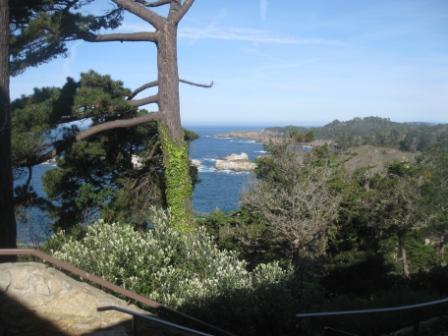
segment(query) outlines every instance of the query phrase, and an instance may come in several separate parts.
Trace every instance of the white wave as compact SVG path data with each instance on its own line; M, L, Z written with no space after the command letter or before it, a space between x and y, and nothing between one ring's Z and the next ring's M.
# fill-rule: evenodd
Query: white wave
M248 139L250 140L239 140L236 142L241 143L256 144L257 142L258 141L254 140Z
M45 161L41 163L40 164L40 165L51 166L57 166L57 163L55 159L51 159L46 161Z
M255 153L265 154L268 152L264 150L258 150L260 151L255 151Z
M241 171L225 170L216 170L217 173L220 173L230 175L243 175L250 174L250 172L246 171Z
M213 173L217 171L215 167L209 166L200 165L198 168L198 171L201 173Z
M249 139L239 139L229 138L228 140L231 142L245 144L258 144L259 142L255 141L257 140Z
M201 173L214 173L218 174L235 175L244 175L249 174L252 172L247 171L243 171L223 170L219 170L214 167L215 166L210 166L200 165L198 168L198 172Z

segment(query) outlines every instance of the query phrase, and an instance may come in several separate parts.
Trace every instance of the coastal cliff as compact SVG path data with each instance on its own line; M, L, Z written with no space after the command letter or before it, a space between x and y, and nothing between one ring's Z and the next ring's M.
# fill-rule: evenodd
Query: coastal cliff
M246 139L254 140L261 143L265 144L269 144L271 142L277 142L283 137L282 133L265 129L259 131L235 131L224 133L217 135L218 138Z

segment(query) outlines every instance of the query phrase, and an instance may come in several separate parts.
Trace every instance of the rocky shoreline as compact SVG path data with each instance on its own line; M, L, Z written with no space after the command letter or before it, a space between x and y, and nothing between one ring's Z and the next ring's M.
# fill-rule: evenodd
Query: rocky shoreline
M261 131L234 131L226 133L219 134L215 137L220 138L227 138L238 139L253 140L263 144L273 144L281 142L284 138L285 134L284 132L280 132L268 129L264 129ZM324 139L317 139L312 141L303 143L303 148L306 152L313 148L318 147L325 145L330 145L334 143L334 140Z
M263 144L267 144L278 141L283 137L281 133L265 129L262 130L258 132L256 131L234 131L226 133L219 134L215 137L220 138L245 139L254 140Z

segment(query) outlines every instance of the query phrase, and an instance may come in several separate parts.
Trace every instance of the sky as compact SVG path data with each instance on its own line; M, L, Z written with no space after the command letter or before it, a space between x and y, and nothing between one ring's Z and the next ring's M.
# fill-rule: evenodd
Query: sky
M356 117L377 116L399 121L448 122L448 0L438 0L197 0L180 23L178 37L178 61L180 78L207 83L213 80L215 84L211 90L181 85L181 114L184 125L320 125L335 119L346 120ZM71 43L68 58L61 57L11 79L11 98L31 93L34 87L61 86L68 76L78 79L81 73L91 69L123 81L126 87L134 88L157 78L156 49L151 42L105 43L92 43L77 41ZM118 32L152 31L152 26L128 13ZM91 10L101 12L111 7L110 0L96 0ZM149 105L146 109L155 110L157 106Z

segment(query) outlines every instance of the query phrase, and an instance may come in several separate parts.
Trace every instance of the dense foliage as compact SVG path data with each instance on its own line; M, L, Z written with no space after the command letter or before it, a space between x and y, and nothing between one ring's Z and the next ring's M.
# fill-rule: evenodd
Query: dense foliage
M247 335L291 335L298 332L294 315L299 312L376 307L415 303L448 294L445 247L448 228L446 218L447 192L438 187L447 183L445 164L448 157L445 144L431 148L415 162L391 162L382 172L370 174L363 168L349 174L344 167L344 157L327 147L316 149L309 153L299 152L293 138L287 142L270 146L270 156L260 159L257 172L259 179L245 195L242 210L229 214L217 212L197 220L206 227L187 233L180 233L167 224L173 217L157 210L147 230L134 228L125 224L100 222L73 238L59 233L49 241L48 246L58 256L114 282L237 333ZM325 325L356 333L370 331L372 335L395 330L410 325L416 319L428 319L439 312L425 310L417 313L383 314L372 316L304 321L301 325L303 334L317 332Z
M9 0L10 10L10 32L11 36L10 47L10 54L11 74L15 75L24 71L27 67L34 66L47 62L60 55L66 55L68 42L85 37L89 33L97 32L101 29L112 29L118 27L122 20L122 10L116 7L112 7L105 12L98 15L86 14L84 8L91 4L94 0Z
M418 302L447 294L448 287L437 280L447 277L446 235L448 231L447 210L448 199L447 188L447 142L442 142L426 151L413 162L404 159L387 163L383 169L372 171L370 166L347 171L345 167L347 156L336 148L324 146L307 153L302 150L301 145L289 136L284 143L270 144L270 155L258 160L257 181L244 196L241 210L230 214L216 212L201 221L215 236L218 245L236 250L254 266L262 260L290 262L297 268L306 267L320 290L325 293L325 299L315 298L316 306L310 310L331 310L361 308L396 305ZM370 328L374 334L394 330L410 324L417 318L424 319L435 314L425 311L418 314L384 315L359 319L354 317L316 321L316 326L329 325L351 332L363 332Z
M71 144L58 160L58 167L47 174L44 181L52 201L51 210L63 228L103 218L95 224L68 233L58 232L46 245L55 255L118 284L237 333L247 335L291 335L298 332L295 316L297 312L377 307L413 303L446 295L448 277L446 247L448 243L448 142L442 135L434 138L436 143L419 154L402 155L395 149L393 155L379 147L365 146L367 151L374 149L385 160L374 169L361 160L356 164L346 165L354 157L363 155L361 151L340 150L342 146L326 145L305 151L302 144L313 140L314 135L307 130L289 129L285 140L267 145L269 155L257 159L257 180L242 197L241 210L231 213L216 212L196 220L199 228L192 230L178 230L178 216L153 209L153 205L165 205L162 191L160 144L157 126L150 124L131 130L114 130ZM120 83L92 72L82 75L80 82L69 80L62 89L51 88L38 90L31 97L23 97L14 103L13 123L17 133L15 163L26 167L48 147L49 131L63 120L90 119L95 123L138 114L123 100L128 91ZM304 322L302 333L320 330L325 325L357 333L370 329L372 334L396 330L410 324L416 319L427 319L436 313L425 310L417 315L410 313L360 318L352 317ZM361 143L377 143L379 127L370 133L364 129ZM361 122L377 121L386 128L389 122L372 118ZM397 142L387 140L381 145L397 147ZM69 136L79 130L72 127L63 131ZM136 167L132 161L136 154L142 159ZM186 132L188 139L196 138L194 134Z
M271 147L271 157L264 158L259 161L258 173L262 176L261 180L244 196L242 205L251 213L259 218L264 225L280 239L288 243L292 258L299 256L312 258L325 254L328 242L336 228L336 221L341 199L331 183L340 175L338 164L328 153L326 149L315 151L306 156L296 153L294 143L288 142Z
M29 174L26 183L16 188L16 207L39 206L55 219L57 227L68 228L76 224L89 223L100 216L107 220L123 220L141 226L146 220L148 207L157 205L162 206L165 202L161 151L157 124L153 122L131 128L122 128L106 131L81 141L73 141L72 137L82 130L82 123L96 125L115 120L132 118L147 112L131 106L125 101L130 91L123 87L123 83L91 71L81 75L79 82L69 78L63 88L49 88L35 89L33 95L20 97L12 103L13 145L13 161L17 174ZM32 169L42 156L64 145L64 150L57 159L57 167L47 172L43 180L48 199L38 199L30 184ZM186 134L186 140L191 141L198 136L189 130ZM191 175L196 181L196 171L191 168Z
M428 149L432 146L440 143L448 137L448 126L443 124L436 125L421 123L400 123L377 117L368 117L364 118L357 118L347 121L342 121L336 120L322 127L316 127L309 129L302 127L289 126L285 127L269 128L266 130L277 132L283 134L288 134L294 131L304 134L311 131L317 139L324 139L335 140L340 148L345 149L355 146L366 145L371 145L398 148L405 151L420 151Z
M51 237L46 247L56 256L119 285L136 291L171 307L187 311L224 327L243 331L246 336L266 327L275 330L283 329L287 330L293 327L293 316L284 313L294 307L302 307L307 299L298 288L298 283L293 280L295 275L290 267L282 267L276 262L258 264L252 271L248 271L246 261L239 259L236 252L218 249L212 238L202 227L193 232L180 234L169 222L173 220L170 214L153 208L151 218L151 229L138 231L131 225L100 221L88 227L80 237L67 236L61 232ZM263 321L260 317L270 315L271 319ZM302 281L303 286L311 286Z
M79 124L66 124L66 122L80 120L94 125L107 121L130 117L143 113L128 105L125 100L130 91L124 88L121 82L112 80L109 76L103 76L93 72L81 74L79 83L70 78L62 88L50 88L36 89L32 95L19 98L12 103L13 147L13 162L16 168L28 167L31 174L33 165L39 162L39 158L63 143L66 149L57 161L58 167L47 172L43 180L50 202L38 202L56 221L57 226L66 228L76 224L91 221L100 210L106 218L127 218L131 222L144 220L142 204L163 204L159 156L159 151L156 145L157 139L157 127L154 123L130 129L117 129L99 134L86 140L67 143L79 130ZM30 184L16 188L17 201L22 203L33 198L34 192ZM141 164L137 166L131 161L140 158Z

